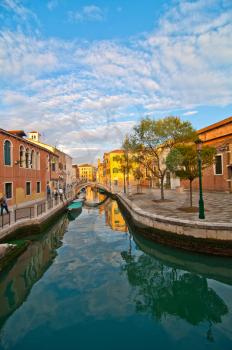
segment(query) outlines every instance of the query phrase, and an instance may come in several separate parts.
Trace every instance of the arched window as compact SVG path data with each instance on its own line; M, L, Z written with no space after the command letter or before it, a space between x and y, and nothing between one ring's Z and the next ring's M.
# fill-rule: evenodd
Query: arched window
M33 149L31 152L31 168L34 169L36 168L35 155L35 153Z
M10 166L12 162L11 155L11 142L8 140L7 139L4 143L4 165L6 165Z
M20 167L25 167L25 148L22 146L20 146Z
M36 152L36 169L39 170L40 170L40 153L38 152Z
M30 151L27 147L26 152L26 168L30 168Z

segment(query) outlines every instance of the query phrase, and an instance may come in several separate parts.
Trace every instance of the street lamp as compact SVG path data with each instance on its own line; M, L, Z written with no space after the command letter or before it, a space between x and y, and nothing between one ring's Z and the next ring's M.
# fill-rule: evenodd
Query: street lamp
M198 165L199 183L199 219L205 219L204 203L203 199L202 184L202 163L201 154L202 146L203 142L202 142L199 137L195 142L197 148L198 158Z

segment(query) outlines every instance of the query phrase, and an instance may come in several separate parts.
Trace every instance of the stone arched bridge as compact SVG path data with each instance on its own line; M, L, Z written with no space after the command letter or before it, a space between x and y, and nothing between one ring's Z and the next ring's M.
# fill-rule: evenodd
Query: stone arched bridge
M106 186L100 183L96 182L92 182L88 181L89 182L85 182L79 183L77 184L75 190L76 188L76 193L80 192L82 188L90 187L97 188L106 192L107 193L112 193L109 187Z

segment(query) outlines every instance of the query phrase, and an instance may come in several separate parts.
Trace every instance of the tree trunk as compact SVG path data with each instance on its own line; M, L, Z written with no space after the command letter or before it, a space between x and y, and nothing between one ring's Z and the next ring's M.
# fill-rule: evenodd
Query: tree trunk
M127 174L127 190L129 193L129 163L128 152L126 156L126 160Z
M129 192L129 175L127 171L127 192Z
M126 178L125 169L124 172L124 193L126 193Z
M160 186L161 194L161 200L164 200L164 176L162 176L160 180L160 185L161 187Z
M194 206L193 205L192 198L192 181L194 180L189 180L190 190L190 207Z

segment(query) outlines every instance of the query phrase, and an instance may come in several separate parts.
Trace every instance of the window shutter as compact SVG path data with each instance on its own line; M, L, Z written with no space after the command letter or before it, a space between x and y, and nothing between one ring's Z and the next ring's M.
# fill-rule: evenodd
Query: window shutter
M4 164L7 165L11 165L11 145L9 141L5 141L4 146Z

